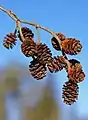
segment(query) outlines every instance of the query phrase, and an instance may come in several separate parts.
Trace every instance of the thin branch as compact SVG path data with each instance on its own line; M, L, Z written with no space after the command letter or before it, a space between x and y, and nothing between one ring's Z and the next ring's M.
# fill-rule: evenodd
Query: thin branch
M5 9L5 8L0 5L0 10L1 10L7 14L15 21L19 20L15 14L16 13L14 13L10 10Z
M25 40L23 35L22 32L21 27L19 19L16 23L16 26L19 31L21 38L21 42L23 42Z
M58 40L58 44L59 43L62 54L63 55L64 54L65 55L63 52L62 50L61 41L55 33L51 30L45 27L41 26L38 24L32 22L24 21L26 20L21 20L17 17L15 13L10 10L5 9L5 8L0 5L0 10L1 10L10 16L16 23L21 36L22 41L24 41L24 37L23 37L21 29L21 25L20 24L22 23L31 25L35 27L37 26L37 28L43 29L45 31L49 33ZM66 61L68 68L68 71L70 69L70 65L68 59L64 58L66 59L65 63ZM67 56L65 56L65 57L66 57Z
M20 22L21 24L20 20L13 11L5 9L5 8L0 5L0 10L1 10L8 14L16 23L17 30L18 28L20 33L21 39L23 42L24 40L24 38L22 34L21 27Z
M33 26L35 26L35 27L38 26L38 28L44 29L43 30L47 31L49 33L57 39L60 45L60 47L62 51L61 42L57 35L53 31L47 28L39 25L40 25L32 22L28 22L28 21L21 20L16 16L16 14L13 12L4 8L0 5L0 10L4 11L5 13L7 13L13 20L16 21L16 22L19 21L19 23L25 23L25 24L28 24ZM20 27L20 26L19 26ZM20 28L19 29L20 29Z

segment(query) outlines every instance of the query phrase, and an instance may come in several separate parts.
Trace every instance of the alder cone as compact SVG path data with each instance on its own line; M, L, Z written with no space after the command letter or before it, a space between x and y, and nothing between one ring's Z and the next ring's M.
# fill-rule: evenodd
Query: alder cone
M75 59L72 59L68 60L70 64L70 68L75 68L76 66L80 66L79 67L81 71L82 67L79 61ZM68 72L67 65L65 66L66 72Z
M51 60L47 65L48 69L51 73L60 71L64 68L60 65L58 67L58 63L53 59L55 58L52 58L52 62Z
M58 56L56 57L56 56L52 58L52 59L47 65L48 68L51 73L61 71L65 66L66 65L64 61L64 56Z
M37 58L41 63L45 64L49 63L52 58L52 54L51 51L46 44L39 43L38 45L37 43L37 52L38 50L37 54Z
M56 34L61 41L64 41L66 38L66 36L62 33L58 33Z
M7 48L8 49L10 49L11 47L11 49L15 46L13 45L17 45L16 44L17 39L16 41L16 35L14 33L10 33L5 36L7 37L4 37L3 44L3 46Z
M36 44L33 40L28 38L27 40L27 38L22 42L21 46L21 50L23 54L27 57L29 57L32 56L30 57L36 56L37 52L36 48Z
M85 73L81 70L76 68L72 69L69 71L67 78L68 76L69 80L75 83L79 83L83 81L85 77Z
M74 59L71 59L69 60L71 69L75 69L74 70L76 69L77 72L82 70L82 66L78 60Z
M65 59L64 56L54 56L55 61L59 64L57 65L61 64L61 66L65 67L66 65Z
M30 72L33 77L37 80L43 79L46 75L46 69L45 65L40 63L37 59L34 59L34 60L30 62L29 69Z
M83 81L85 77L85 74L82 69L82 66L78 60L74 59L71 59L69 60L70 64L70 68L69 72L67 71L68 72L68 76L66 76L70 79L69 80L75 83L79 83Z
M71 68L72 66L76 66L76 64L77 64L81 65L79 61L75 59L71 59L69 60Z
M69 81L65 82L65 84L63 85L62 92L62 96L64 103L68 104L69 105L73 104L74 103L75 103L78 98L78 96L79 88L77 84L72 82L73 81Z
M63 51L67 54L74 55L78 54L81 50L82 48L82 46L79 40L77 40L74 38L68 38L63 41L61 43Z
M51 39L52 46L58 51L62 50L60 48L60 46L57 39L54 37ZM56 34L61 41L65 40L66 38L64 34L60 33L56 33Z
M21 28L23 36L25 39L28 38L33 38L34 36L34 32L33 34L32 30L27 27L23 27ZM21 37L19 32L18 36L21 41Z

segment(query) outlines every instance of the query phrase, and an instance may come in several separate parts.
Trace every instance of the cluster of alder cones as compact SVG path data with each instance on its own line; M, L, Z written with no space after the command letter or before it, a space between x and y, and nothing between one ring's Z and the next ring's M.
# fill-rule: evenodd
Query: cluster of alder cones
M34 34L31 29L30 29L27 27L22 27L21 29L24 40L21 44L21 50L23 54L27 57L31 57L34 59L30 62L29 69L29 70L32 76L37 80L43 79L46 75L47 70L48 70L52 73L55 73L62 70L63 69L65 69L67 73L68 81L63 85L62 92L62 98L63 98L65 103L69 105L73 104L78 98L78 94L79 90L78 83L82 82L84 80L85 74L82 69L82 67L79 61L75 59L70 59L69 61L64 55L60 56L52 56L52 53L50 49L45 43L37 42L34 41ZM65 53L63 54L76 55L81 51L82 47L82 46L79 40L77 40L74 38L68 38L64 35L61 33L56 33L56 34L61 41L61 45L62 49L61 49L57 39L54 37L51 38L51 42L53 47L58 51L62 51ZM13 48L16 44L17 38L22 41L21 36L19 32L19 31L16 33L11 33L7 34L5 38L4 37L3 45L8 49ZM70 66L70 68L68 71L68 67L66 63L66 58L68 61Z

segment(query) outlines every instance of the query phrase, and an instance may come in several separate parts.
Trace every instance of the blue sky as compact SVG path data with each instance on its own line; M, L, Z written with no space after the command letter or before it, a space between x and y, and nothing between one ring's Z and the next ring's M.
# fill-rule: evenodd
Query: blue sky
M51 29L56 32L60 32L64 33L67 37L75 37L80 40L83 46L82 52L79 55L75 56L68 57L71 58L77 58L81 63L85 72L86 76L85 81L82 83L80 83L80 90L79 99L77 103L80 116L81 115L88 115L88 75L87 77L88 69L88 59L87 61L88 55L88 11L88 1L86 0L72 0L74 1L68 0L43 0L45 1L39 0L15 0L10 1L6 0L0 0L0 4L1 4L8 9L12 9L19 17L20 18L26 20L35 22L47 27ZM18 42L17 46L12 50L9 51L4 48L2 44L3 38L7 33L14 31L15 24L14 21L9 18L5 13L1 12L0 13L0 41L1 39L0 46L0 52L1 56L0 61L0 66L2 66L2 67L10 61L10 59L15 59L27 65L29 63L29 59L23 56L23 55L20 51L20 42ZM43 31L41 31L41 37L42 41L48 44L53 52L53 54L57 54L57 52L53 49L49 40L50 39L50 35ZM58 84L57 82L57 86L60 82L61 87L63 85L64 81L65 79L66 81L66 74L62 72L57 74L56 75L58 80L60 78L61 82L60 80ZM34 29L33 29L34 31L36 30ZM36 36L35 39L37 39Z

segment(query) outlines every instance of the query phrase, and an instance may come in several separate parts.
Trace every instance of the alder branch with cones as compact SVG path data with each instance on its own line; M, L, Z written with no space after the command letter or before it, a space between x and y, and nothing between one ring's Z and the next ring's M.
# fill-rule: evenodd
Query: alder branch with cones
M64 35L65 34L60 33L56 33L49 29L38 24L31 22L19 19L15 13L13 11L5 9L5 8L0 5L0 10L4 12L10 16L14 21L16 24L16 26L13 34L12 32L7 34L4 39L3 43L4 47L8 49L12 49L16 44L17 40L20 40L21 42L21 52L27 57L31 57L34 59L30 62L29 69L29 70L31 74L36 80L40 80L44 78L46 75L47 71L50 71L51 73L55 73L60 71L64 69L67 73L68 82L67 80L63 86L62 91L62 96L64 103L68 104L69 105L73 104L78 98L78 88L79 90L78 83L79 83L83 81L85 77L85 74L82 69L82 66L78 60L74 59L68 59L66 55L68 54L71 55L76 55L81 52L82 48L80 41L74 38L69 38ZM52 37L50 41L51 42L54 49L61 52L63 54L60 56L52 56L52 53L50 49L46 44L41 42L38 29L42 29L52 35ZM34 40L34 34L30 28L26 27L26 25L23 27L21 27L21 23L26 24L28 24L35 27L37 31L38 35L38 40L36 43Z

